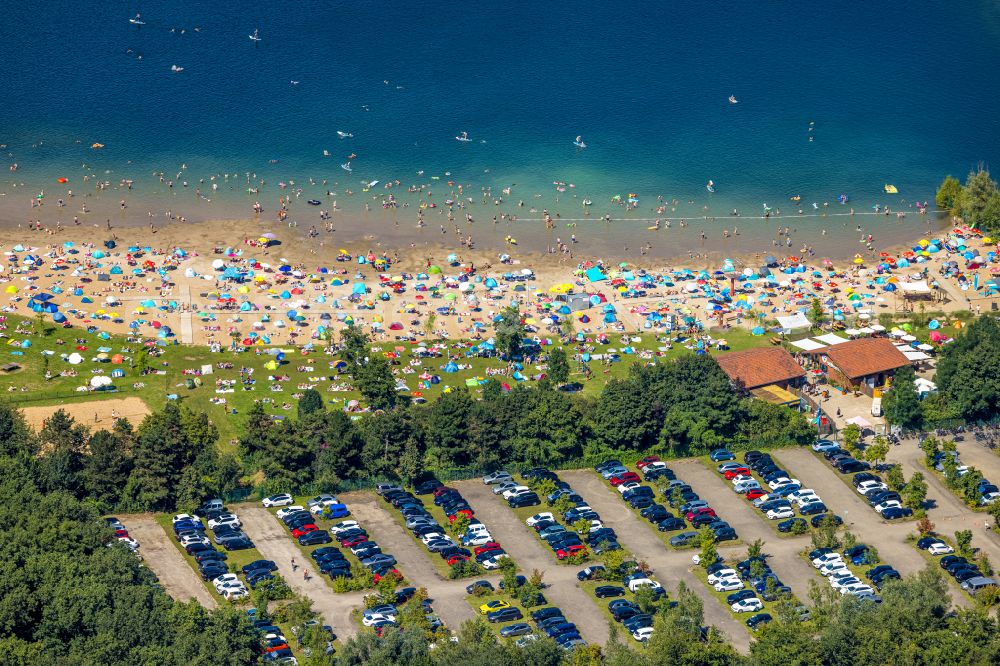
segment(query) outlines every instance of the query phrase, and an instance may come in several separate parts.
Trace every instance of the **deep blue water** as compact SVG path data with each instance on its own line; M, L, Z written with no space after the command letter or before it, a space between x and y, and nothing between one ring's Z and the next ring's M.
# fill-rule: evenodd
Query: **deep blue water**
M193 172L252 172L284 178L401 179L405 184L448 171L460 182L499 187L516 183L515 198L554 194L552 181L573 182L576 194L602 202L615 193L710 201L704 183L715 180L714 212L736 206L757 213L763 201L779 206L795 193L807 201L830 201L843 192L860 206L887 199L881 187L894 182L903 201L930 199L945 173L963 175L977 163L1000 155L1000 115L994 110L1000 87L1000 10L995 2L826 3L785 2L563 3L209 3L192 1L83 3L55 0L45 4L7 3L0 26L0 78L4 83L0 138L20 164L22 179L51 178L54 169L79 174L81 161L120 174L175 170L185 162ZM351 151L358 153L351 176L337 167ZM138 10L147 24L139 30L127 21ZM453 138L464 129L474 141L463 145ZM589 146L580 152L571 143L578 133ZM247 37L257 27L263 39L256 47ZM337 129L354 132L354 139L337 140ZM107 146L100 152L88 148L96 140Z

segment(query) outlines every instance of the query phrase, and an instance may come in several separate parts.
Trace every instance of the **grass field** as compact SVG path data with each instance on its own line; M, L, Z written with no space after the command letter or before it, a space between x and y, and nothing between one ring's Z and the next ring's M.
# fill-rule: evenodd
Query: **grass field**
M284 345L285 359L275 371L264 366L274 358L266 347L254 347L241 351L225 348L215 353L205 346L180 345L172 341L108 336L78 328L65 329L15 315L6 315L7 344L0 346L0 364L16 363L22 368L3 375L7 401L19 407L83 403L108 398L139 397L152 409L157 409L172 395L183 404L208 414L220 433L220 446L228 448L243 426L241 415L256 401L264 402L267 411L277 417L295 416L298 392L309 386L321 391L331 408L339 408L361 396L350 387L350 379L333 368L339 356ZM413 367L415 373L396 376L430 401L449 388L465 386L468 379L485 377L487 368L506 367L498 360L466 356L470 342L442 341L456 362L470 367L451 374L442 372L448 356L424 359L420 366L410 366L416 346L405 342L380 343L373 346L382 353L398 353L397 370ZM590 365L594 377L588 382L573 363L570 381L580 381L585 395L598 394L607 378L625 376L633 362L641 360L638 355L621 355L621 360L604 366L594 360ZM661 359L692 353L677 343L669 351L651 334L634 335L629 343L639 352L662 353ZM741 328L724 332L733 351L767 344L766 338L752 336ZM78 391L98 374L109 375L119 369L125 376L113 380L115 391ZM440 383L417 387L417 376L423 372L441 377ZM73 366L63 358L78 352L84 361ZM613 335L607 347L622 348L622 337ZM241 369L256 382L251 385L241 383ZM523 370L527 376L543 372L532 365ZM203 366L210 366L212 374L199 375ZM97 360L98 354L107 354L107 359ZM75 372L76 376L62 376L63 372ZM154 350L147 359L144 350ZM329 390L339 386L346 390Z

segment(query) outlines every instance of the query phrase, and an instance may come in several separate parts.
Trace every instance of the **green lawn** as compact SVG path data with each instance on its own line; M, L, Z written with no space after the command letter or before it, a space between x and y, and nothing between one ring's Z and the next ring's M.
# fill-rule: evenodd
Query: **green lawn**
M220 446L228 449L243 427L242 415L258 399L274 417L295 416L299 387L315 386L333 408L341 408L347 401L361 398L350 386L350 378L337 374L333 366L339 357L282 345L286 358L277 370L269 370L264 365L273 358L263 346L240 352L225 349L215 354L206 346L182 345L172 342L152 347L159 355L143 362L141 351L154 340L144 338L131 341L122 336L101 337L82 328L61 329L48 320L43 327L37 321L16 315L7 315L7 341L19 343L0 346L0 364L15 362L23 368L3 376L7 385L16 389L5 394L8 401L20 407L75 403L112 397L139 397L154 411L171 395L195 410L207 413L220 432ZM418 390L430 401L447 389L464 386L468 379L485 376L487 368L506 367L498 359L464 358L467 342L445 341L459 363L471 366L450 375L441 371L448 358L426 358L413 374L399 374L413 392ZM584 395L597 395L608 378L625 376L633 362L642 361L637 355L622 355L621 361L605 366L591 361L592 379L585 381L578 366L571 362L571 381L582 382ZM115 393L76 391L98 372L108 375L117 368L125 372L124 377L114 380ZM751 336L741 328L724 332L733 351L767 344L766 338ZM399 351L397 370L411 367L413 344L380 343L373 346L384 353ZM656 353L663 345L650 334L639 334L631 344L636 350ZM442 377L440 383L417 387L418 375L424 372ZM256 384L244 387L241 383L241 367L251 372ZM668 358L691 352L676 344L661 357ZM85 360L73 367L62 358L77 351ZM233 392L216 393L216 383L231 383ZM622 348L621 335L610 339L609 347ZM199 372L202 366L212 366L211 375L184 374ZM105 363L94 360L103 349L110 358ZM525 368L525 376L542 372L532 366ZM121 364L112 364L110 357L123 355ZM78 376L60 376L60 372L76 370ZM328 390L335 385L343 385L350 390ZM219 368L217 364L232 364L233 368ZM281 381L269 381L268 376L279 376ZM150 373L140 375L144 363ZM46 370L54 376L46 380ZM231 390L220 385L219 391ZM26 340L30 347L20 346Z
M197 561L187 553L174 536L171 514L155 514L155 520L163 529L168 539L192 568L197 578L202 580ZM227 557L226 563L230 572L238 573L241 579L246 584L245 578L240 569L245 565L257 560L266 559L254 548L245 550L226 551ZM205 586L219 604L231 603L218 594L210 581L203 581ZM249 606L249 598L241 601L238 606ZM207 537L212 532L206 532Z

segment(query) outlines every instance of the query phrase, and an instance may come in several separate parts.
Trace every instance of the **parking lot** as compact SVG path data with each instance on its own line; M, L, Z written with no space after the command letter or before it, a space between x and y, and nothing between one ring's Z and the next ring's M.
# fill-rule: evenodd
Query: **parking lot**
M723 600L705 584L703 572L693 569L692 557L698 549L674 550L667 546L653 524L640 517L597 472L588 469L560 471L559 475L600 515L603 525L614 530L622 546L651 569L651 574L673 594L681 581L703 600L706 624L717 626L740 651L747 651L751 638L741 615L734 617ZM452 483L526 575L537 569L544 573L544 594L550 605L560 607L588 643L603 644L608 636L608 613L605 600L592 597L595 583L576 580L581 566L561 565L515 511L478 478ZM721 475L698 459L669 461L670 468L735 528L741 541L719 543L719 553L730 562L745 558L747 545L758 539L763 540L768 565L800 601L807 602L810 582L826 580L801 555L812 549L809 535L779 536L763 515L744 498L735 494ZM858 541L877 548L881 559L906 575L915 574L935 558L919 551L906 538L916 530L913 522L884 521L824 459L807 449L782 449L771 452L776 462L821 496L831 512L839 515ZM452 630L478 615L476 605L465 589L472 579L445 579L429 553L379 500L374 492L360 491L342 495L352 515L386 551L393 554L409 585L426 588L439 618ZM361 631L354 612L364 607L364 591L336 593L317 571L307 580L301 573L312 564L273 512L256 503L233 506L261 557L274 561L292 588L312 600L316 611L344 638ZM154 516L129 516L124 520L133 537L141 544L141 554L169 593L179 599L195 599L209 608L219 603ZM994 561L1000 561L1000 540L993 529L986 529L987 514L973 512L922 465L922 451L907 443L890 451L889 462L900 462L907 477L921 470L930 486L928 514L940 533L947 536L960 529L973 529L974 543ZM966 456L968 465L981 461L984 472L1000 468L985 449ZM968 606L973 602L955 586L953 597L957 605ZM502 576L494 572L480 577L496 585ZM543 502L538 513L552 509ZM293 572L293 557L300 568Z

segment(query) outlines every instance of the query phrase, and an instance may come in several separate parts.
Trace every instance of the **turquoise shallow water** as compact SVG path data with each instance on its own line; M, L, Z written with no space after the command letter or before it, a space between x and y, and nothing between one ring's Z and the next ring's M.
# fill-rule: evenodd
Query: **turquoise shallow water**
M467 184L472 191L515 185L510 201L524 199L523 218L533 205L578 218L584 196L594 201L594 212L622 213L608 202L614 194L639 194L638 217L652 217L657 194L681 202L673 216L726 215L732 208L757 216L765 203L791 213L790 195L800 195L807 209L845 194L859 211L881 202L905 210L912 200L930 200L944 173L960 174L1000 153L1000 121L993 109L1000 82L1000 9L992 2L969 1L943 7L925 0L891 6L869 2L817 8L809 3L567 3L424 4L352 3L201 3L191 1L95 4L55 0L41 11L30 3L11 3L0 26L0 70L7 90L0 108L0 140L20 167L17 178L30 184L50 184L57 173L77 180L84 162L93 173L138 181L133 197L158 196L151 171L175 173L186 163L191 182L215 173L253 173L268 180L259 197L273 209L279 180L327 179L337 186L306 188L307 196L376 179L428 184L432 174ZM237 187L216 194L216 200L245 211L246 193ZM575 184L558 199L553 181ZM146 24L139 29L127 21L139 9ZM351 175L337 165L356 152ZM900 188L897 198L882 193L885 182ZM589 147L578 151L571 142L579 133ZM247 36L257 27L263 40L256 46ZM824 221L802 220L799 226L818 229ZM339 140L335 130L350 131L354 138ZM717 184L713 196L704 187L710 178ZM471 143L453 139L467 130Z

